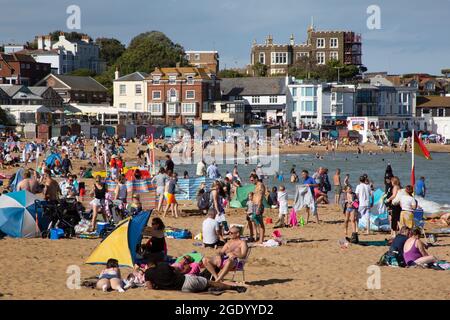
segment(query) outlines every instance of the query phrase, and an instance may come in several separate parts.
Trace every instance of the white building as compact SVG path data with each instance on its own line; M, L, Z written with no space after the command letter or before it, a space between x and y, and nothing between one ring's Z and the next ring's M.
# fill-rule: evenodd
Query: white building
M287 98L288 100L286 80L285 77L246 77L242 78L225 78L221 79L221 84L222 98L227 101L237 101L242 100L246 106L245 109L250 111L250 123L263 123L267 122L274 123L278 123L282 121L287 121L291 116L290 111L287 107Z
M106 67L106 63L99 58L100 52L99 46L93 43L88 36L83 36L81 40L79 41L72 42L66 39L64 34L62 32L57 42L53 42L50 35L42 36L37 36L37 50L23 50L23 52L32 55L37 62L51 63L52 73L59 74L64 74L69 73L77 69L88 69L98 74L102 73Z
M147 86L144 80L150 75L144 72L136 72L120 77L117 70L115 76L116 78L113 83L114 107L120 114L128 116L135 120L137 116L149 116L149 110L147 102Z
M316 82L311 82L293 78L288 78L288 93L291 97L288 109L292 111L292 118L289 119L298 127L302 124L309 125L316 125L322 121L320 116L322 112L322 98L323 84Z

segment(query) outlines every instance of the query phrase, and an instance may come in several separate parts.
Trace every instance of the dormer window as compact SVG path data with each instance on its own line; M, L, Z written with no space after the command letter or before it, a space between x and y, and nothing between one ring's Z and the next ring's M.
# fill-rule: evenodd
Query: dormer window
M153 84L160 84L160 77L158 76L159 77L155 77L157 76L153 77Z
M187 78L187 84L194 84L194 80L193 76L187 76L186 80Z
M176 76L169 76L169 84L176 84Z

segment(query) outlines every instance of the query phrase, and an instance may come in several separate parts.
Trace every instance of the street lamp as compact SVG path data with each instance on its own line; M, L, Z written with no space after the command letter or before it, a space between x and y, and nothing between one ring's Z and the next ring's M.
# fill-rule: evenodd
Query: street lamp
M345 68L342 66L340 67L335 67L333 68L338 70L338 75L337 84L339 84L340 80L340 69L341 69Z

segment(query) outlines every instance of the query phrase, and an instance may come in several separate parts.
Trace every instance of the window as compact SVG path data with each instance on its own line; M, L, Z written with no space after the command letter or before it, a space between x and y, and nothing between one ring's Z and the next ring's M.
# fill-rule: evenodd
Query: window
M22 70L23 69L25 69L25 64L23 62L21 65Z
M200 54L195 54L194 59L197 61L201 60L200 59Z
M162 103L154 103L150 105L150 112L153 114L162 114Z
M444 117L445 115L445 109L440 108L439 110L438 108L438 115L436 116L440 117Z
M169 101L173 101L172 102L177 100L177 92L176 90L172 88L173 89L170 89L168 93L169 99Z
M127 105L124 103L120 103L119 105L119 109L127 109Z
M304 112L316 112L317 108L317 103L312 101L302 101L301 106L301 111Z
M195 114L195 103L183 103L182 106L182 113L185 114Z
M409 97L408 93L399 93L399 103L408 103Z
M325 63L325 53L323 52L317 52L316 56L317 64L322 65L326 64Z
M297 112L297 101L293 101L293 112Z
M338 48L338 38L330 38L330 48Z
M292 88L292 96L297 96L297 88Z
M161 91L152 91L152 99L155 100L160 100L161 98Z
M312 97L316 96L317 92L317 88L313 87L302 87L301 90L301 95L304 96L308 97Z
M120 89L119 92L120 90L120 95L126 95L126 85L120 85Z
M30 69L30 64L26 64L26 69Z
M252 104L255 104L260 103L260 97L258 96L252 96Z
M271 63L274 64L287 64L288 62L288 53L286 52L272 52L271 55Z
M187 76L187 84L191 85L194 84L194 80L193 76Z
M185 59L189 61L190 59L190 54L186 54L185 58L187 58Z
M316 47L319 48L325 48L325 39L323 38L317 38Z
M334 52L330 52L330 60L339 60L339 55L337 51L332 51Z
M142 103L136 103L134 104L135 110L142 110Z
M170 114L176 114L177 112L177 104L175 103L171 103L167 104L167 113Z
M160 77L153 77L153 84L157 85L160 84Z
M265 64L265 53L261 52L259 54L259 60L258 58L259 63L264 64Z
M299 60L304 57L309 57L309 52L297 52L296 55L296 60Z
M141 95L142 93L142 89L141 84L136 84L135 87L135 94L137 95Z
M270 96L269 99L269 103L277 103L278 101L277 96Z
M195 91L193 90L187 90L186 93L186 99L195 99Z
M176 84L176 76L169 76L169 84Z

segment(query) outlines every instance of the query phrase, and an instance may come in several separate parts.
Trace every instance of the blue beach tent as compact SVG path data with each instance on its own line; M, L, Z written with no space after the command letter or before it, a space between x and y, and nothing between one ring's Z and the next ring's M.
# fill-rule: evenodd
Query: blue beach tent
M36 205L36 201L42 201L39 197L25 190L8 193L0 196L0 231L11 237L22 238L26 238L39 237L42 230L45 230L48 226L48 220L43 217L40 209Z

